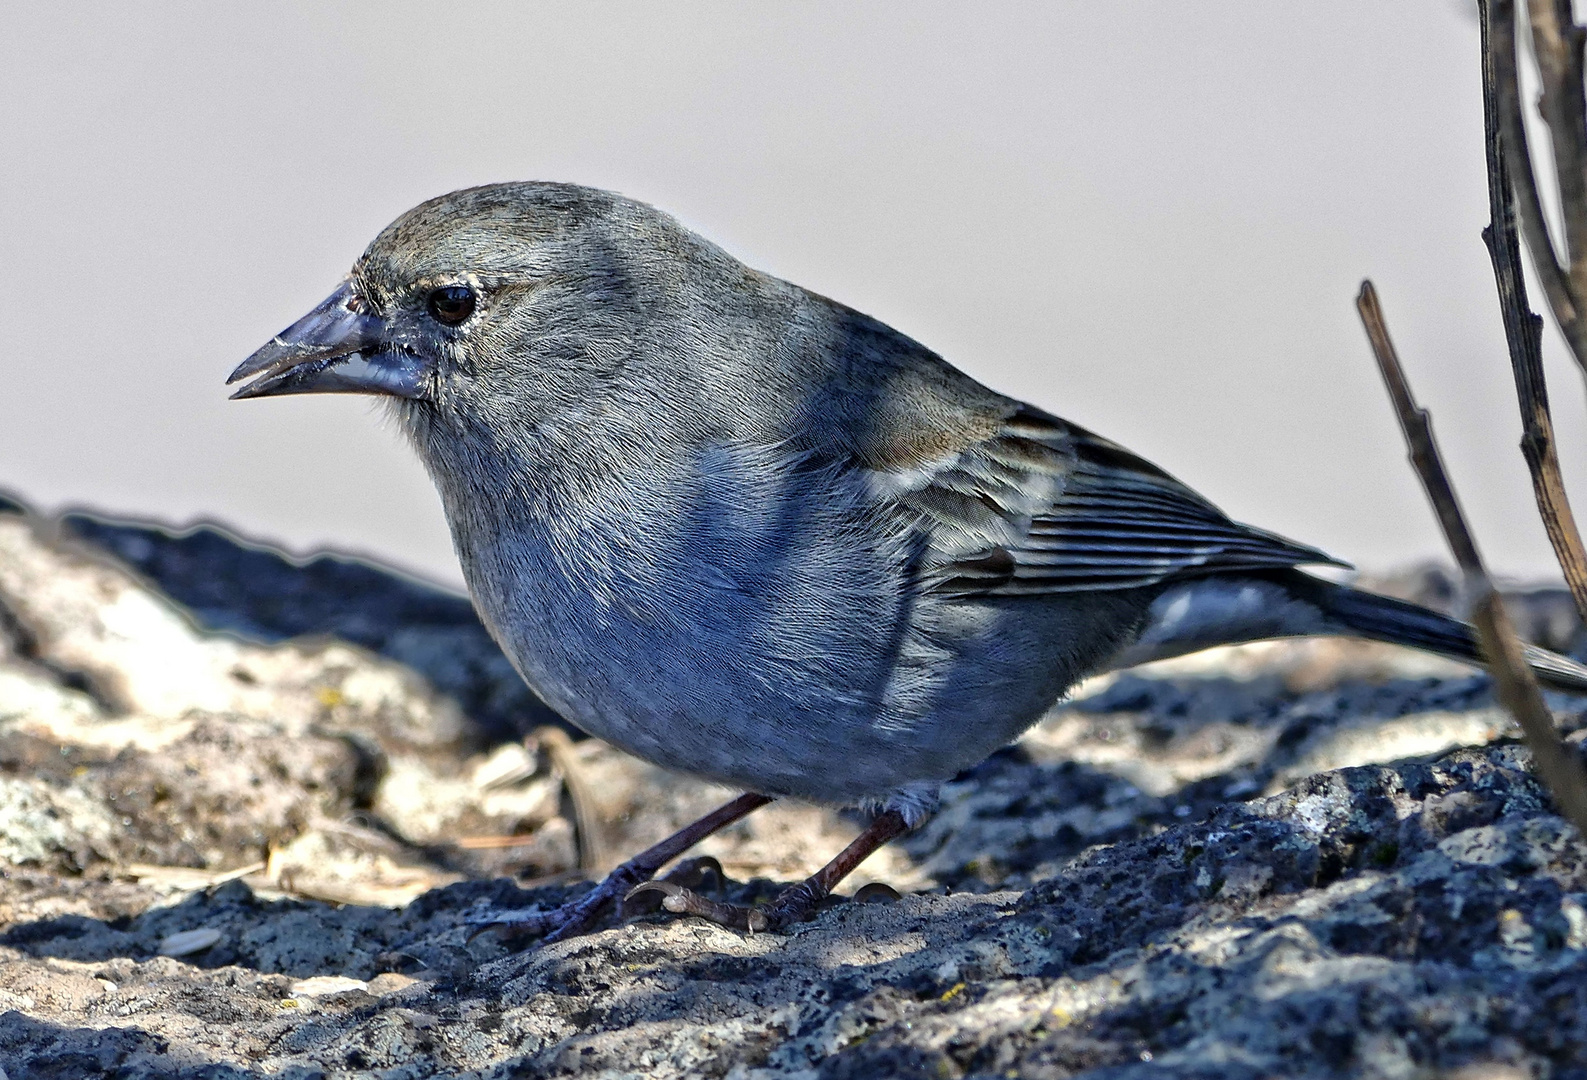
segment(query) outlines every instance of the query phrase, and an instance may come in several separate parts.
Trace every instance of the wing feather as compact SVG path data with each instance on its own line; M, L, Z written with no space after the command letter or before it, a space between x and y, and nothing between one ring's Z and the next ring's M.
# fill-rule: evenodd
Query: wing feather
M1141 587L1203 573L1324 563L1344 566L1318 550L1234 521L1183 483L1118 445L1030 406L1015 409L998 431L916 477L908 489L893 496L931 537L927 568L940 588L984 594L1023 595Z

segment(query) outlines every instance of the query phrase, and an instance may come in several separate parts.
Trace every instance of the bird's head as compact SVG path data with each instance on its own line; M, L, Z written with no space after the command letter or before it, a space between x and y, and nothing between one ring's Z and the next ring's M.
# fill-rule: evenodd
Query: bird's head
M357 393L388 396L410 420L421 414L463 428L483 415L512 411L517 422L528 423L601 397L601 388L624 368L637 334L679 295L678 277L715 260L708 248L663 213L611 193L564 184L512 183L461 190L422 204L399 217L376 238L333 294L239 365L228 382L248 381L231 396L249 398L308 393Z

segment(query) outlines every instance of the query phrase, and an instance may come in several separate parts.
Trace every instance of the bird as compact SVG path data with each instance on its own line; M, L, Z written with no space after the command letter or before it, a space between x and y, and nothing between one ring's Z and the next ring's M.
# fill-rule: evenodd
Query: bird
M558 182L511 182L462 189L417 205L380 231L333 293L232 371L236 399L353 392L381 398L436 484L468 590L485 625L531 689L575 726L647 761L745 793L624 863L584 894L556 908L485 912L478 920L554 941L592 929L615 902L654 889L664 907L748 931L785 929L810 915L862 858L930 817L941 785L1018 737L1086 675L1214 646L1298 635L1343 635L1392 642L1481 665L1473 628L1451 617L1311 574L1301 567L1344 565L1318 549L1236 521L1168 473L1107 438L983 385L916 340L846 305L749 267L661 210L613 192ZM655 875L695 843L776 798L869 810L871 824L820 871L758 907L725 904ZM1559 689L1587 692L1587 667L1529 645L1525 657L1540 679Z

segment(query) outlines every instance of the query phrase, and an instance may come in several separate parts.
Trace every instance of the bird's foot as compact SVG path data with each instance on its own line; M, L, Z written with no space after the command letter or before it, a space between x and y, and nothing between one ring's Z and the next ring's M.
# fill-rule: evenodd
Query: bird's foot
M703 895L693 889L669 880L656 880L639 885L625 897L625 903L652 893L659 895L661 909L676 914L695 915L728 928L750 933L778 930L803 918L814 906L814 902L784 906L782 900L800 886L794 886L770 904L752 906L722 902Z
M667 879L639 884L625 895L625 900L652 892L660 894L662 908L670 912L696 915L727 927L751 933L784 929L811 916L819 904L832 894L833 887L878 847L908 830L909 824L901 810L889 808L876 817L864 831L829 863L812 876L786 889L766 906L748 906L725 903L705 897L676 879L677 871ZM863 903L885 898L897 899L898 893L886 886L866 886L855 898Z
M819 905L829 894L818 882L808 879L787 888L769 904L751 906L727 903L710 898L678 882L673 874L667 878L641 884L631 891L625 900L651 893L659 894L662 909L672 913L694 915L733 929L749 933L783 930L812 916ZM897 891L882 883L870 883L855 894L854 901L862 903L886 902L900 899Z
M520 937L540 937L542 946L592 930L609 906L632 893L636 886L648 881L659 868L697 842L771 801L769 797L751 793L743 795L701 818L614 869L605 879L577 899L551 909L489 910L468 916L476 935L492 928L503 928ZM719 879L722 867L713 859L688 859L668 875L668 879L698 885L707 871L713 870Z
M621 901L641 890L645 883L638 869L624 865L590 890L574 900L549 910L530 909L486 912L469 918L478 928L477 932L500 927L523 937L541 937L541 944L547 944L588 931L602 915L609 904ZM706 856L683 861L661 881L675 888L708 887L713 877L718 884L723 878L721 866L714 858Z
M498 928L509 931L513 936L525 938L539 937L544 945L586 932L597 922L610 904L623 898L645 879L625 865L619 868L578 898L550 909L489 910L468 916L467 920L475 929L475 934Z

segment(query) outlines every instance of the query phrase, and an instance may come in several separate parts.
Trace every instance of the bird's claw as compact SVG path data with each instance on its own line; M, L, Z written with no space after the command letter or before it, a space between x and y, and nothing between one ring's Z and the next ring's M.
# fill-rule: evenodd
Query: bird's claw
M668 880L652 880L631 890L624 899L625 905L636 897L652 891L661 895L661 907L670 913L695 915L729 928L751 933L761 932L774 928L772 913L765 909L725 903L702 896L690 889Z
M505 929L518 938L539 937L541 946L583 933L596 923L611 902L621 896L633 881L633 877L624 874L621 868L579 897L552 909L486 910L480 913L470 913L466 920L477 928L470 934L470 940L493 928Z
M706 855L682 860L670 871L662 876L661 880L691 889L715 892L723 888L727 880L725 872L721 864L716 858Z
M535 908L524 909L471 911L464 916L464 923L472 928L466 941L471 942L483 934L494 929L506 929L525 936L539 936L558 921L559 908L548 911Z

